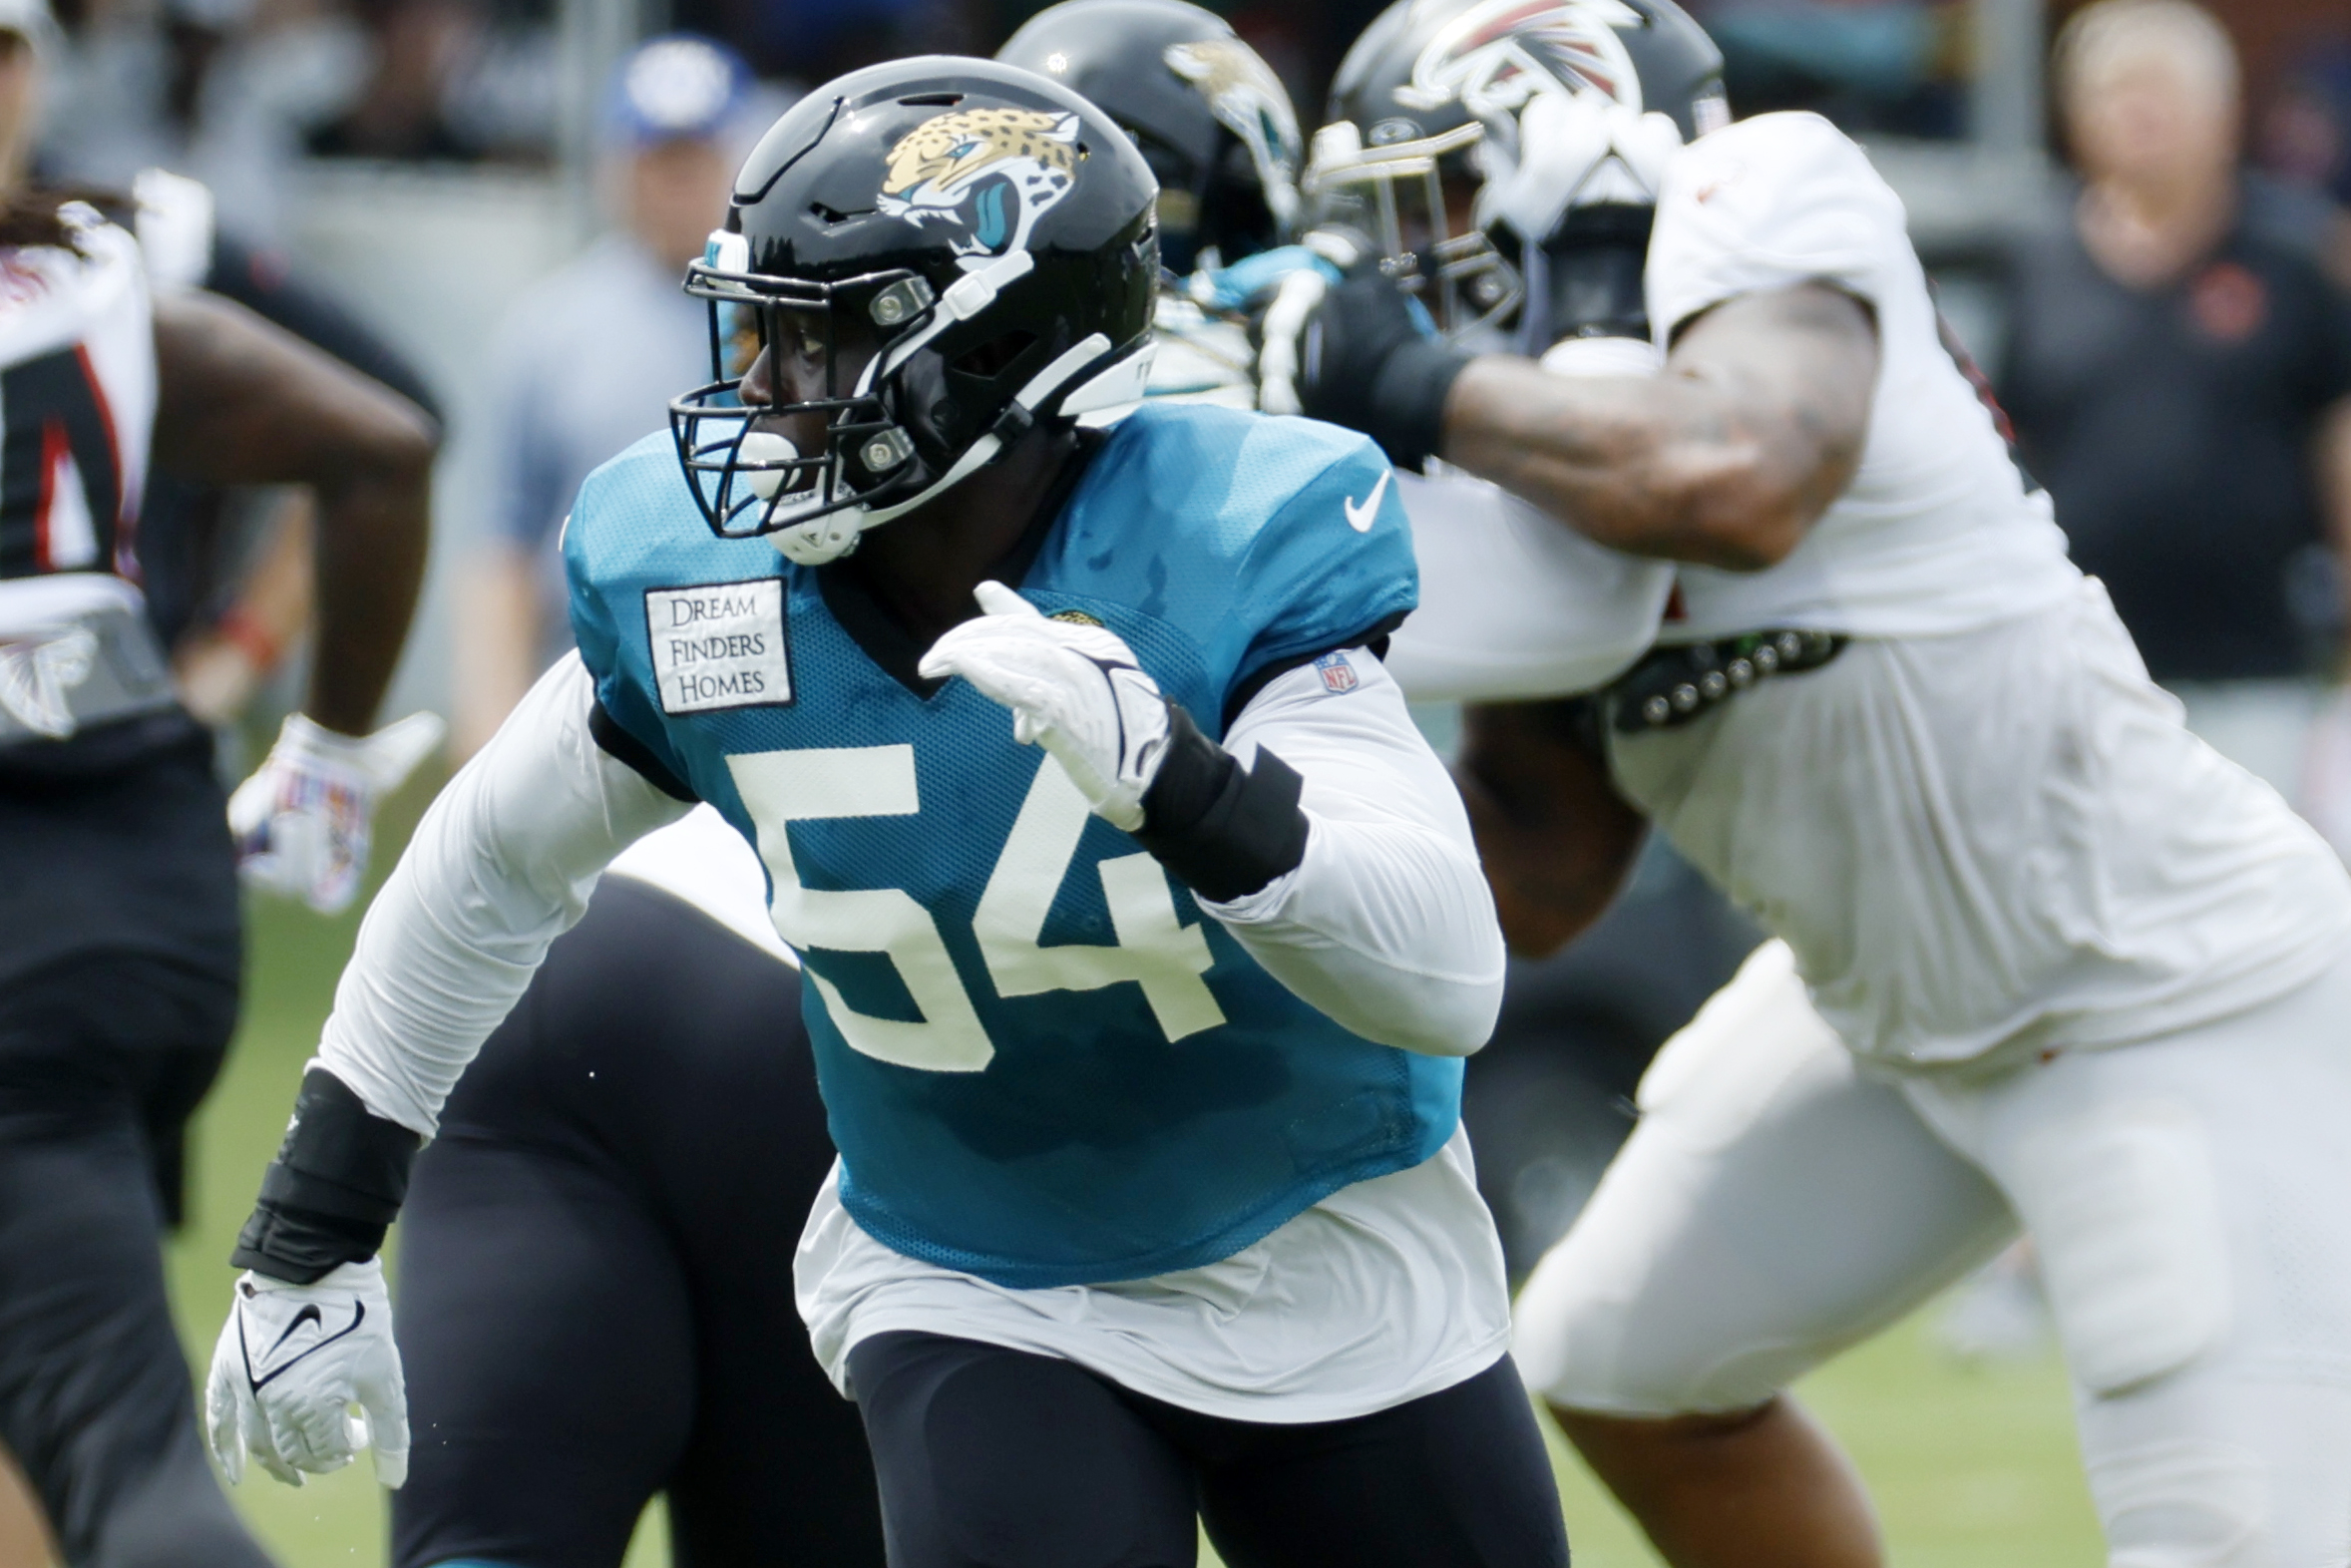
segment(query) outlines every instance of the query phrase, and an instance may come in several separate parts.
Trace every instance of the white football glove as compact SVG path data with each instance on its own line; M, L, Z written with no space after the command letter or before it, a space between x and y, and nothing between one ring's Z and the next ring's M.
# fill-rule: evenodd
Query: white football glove
M1475 204L1474 220L1481 229L1504 223L1529 244L1546 240L1570 207L1609 202L1653 204L1667 165L1683 144L1673 119L1659 112L1639 113L1595 91L1571 95L1537 94L1520 114L1515 156L1494 140L1480 144L1480 164L1487 177Z
M931 679L962 675L982 693L1013 711L1016 741L1039 744L1057 760L1097 814L1123 830L1134 831L1144 823L1143 800L1164 758L1170 731L1169 708L1154 679L1139 667L1127 643L1102 625L1048 618L1020 595L997 582L982 582L975 591L984 615L949 630L922 659L919 672Z
M300 898L320 914L340 914L355 898L368 861L374 809L439 745L445 726L436 715L420 711L360 739L326 730L298 712L288 716L267 759L230 797L227 816L246 884L288 898Z
M206 1396L206 1422L211 1450L230 1482L241 1481L248 1452L274 1477L291 1485L349 1464L360 1448L373 1445L378 1481L396 1489L406 1478L410 1439L403 1372L380 1261L342 1264L311 1286L292 1285L247 1271L240 1278L210 1366Z

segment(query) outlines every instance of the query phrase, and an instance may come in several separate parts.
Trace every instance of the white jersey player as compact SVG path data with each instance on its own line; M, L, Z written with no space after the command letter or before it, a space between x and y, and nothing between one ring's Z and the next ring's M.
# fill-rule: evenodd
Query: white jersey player
M1904 1313L2026 1226L2036 1235L2074 1384L2088 1475L2116 1564L2340 1565L2351 1522L2351 1056L2338 1021L2351 999L2351 880L2273 792L2187 735L2094 582L2082 578L1943 338L1897 201L1856 147L1817 117L1771 114L1703 136L1663 165L1644 279L1662 377L1577 383L1504 356L1467 357L1416 336L1392 285L1367 273L1334 290L1317 315L1323 385L1305 387L1307 409L1370 429L1401 460L1430 453L1506 486L1593 542L1681 564L1665 644L1608 702L1607 755L1615 785L1775 938L1651 1067L1638 1128L1576 1227L1531 1279L1519 1306L1518 1357L1586 1455L1678 1564L1869 1564L1882 1558L1850 1469L1781 1393L1790 1379ZM1626 105L1515 111L1520 169L1544 147L1562 170L1551 212L1629 140ZM1564 3L1538 20L1554 34L1625 6ZM1528 865L1487 856L1507 916ZM1759 683L1758 653L1786 648L1807 668Z
M0 1430L64 1562L256 1568L267 1562L206 1471L157 1249L181 1202L185 1124L213 1078L233 1031L241 961L236 866L208 735L178 700L166 643L165 586L185 588L187 508L142 513L150 463L195 486L301 484L315 492L319 617L308 711L266 764L244 838L251 857L321 903L336 852L355 881L380 754L363 735L401 647L424 555L434 429L420 409L255 315L187 287L208 242L171 246L170 185L143 179L134 199L80 199L26 179L37 104L56 28L44 3L0 6L0 1189L11 1195L0 1239ZM0 1489L0 1537L37 1535L12 1484ZM155 245L153 277L127 221Z

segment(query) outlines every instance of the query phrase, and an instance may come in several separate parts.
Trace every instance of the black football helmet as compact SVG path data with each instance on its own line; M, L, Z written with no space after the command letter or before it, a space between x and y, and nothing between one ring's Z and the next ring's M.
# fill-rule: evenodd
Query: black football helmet
M937 496L1009 448L1034 424L1134 402L1145 386L1158 264L1152 176L1131 141L1098 109L1063 86L993 61L932 55L868 67L812 92L768 131L738 174L726 223L687 274L686 291L710 302L714 382L673 401L669 414L680 461L706 522L723 538L768 536L791 561L814 566L849 552L861 534ZM771 402L746 403L727 358L745 320L772 361L799 364L796 399L779 370Z
M1504 319L1526 296L1522 269L1479 228L1472 214L1478 185L1516 158L1520 114L1537 96L1597 94L1638 114L1653 110L1670 118L1684 142L1729 122L1720 53L1693 20L1670 0L1400 0L1378 16L1351 49L1335 78L1327 126L1317 134L1304 185L1316 220L1344 223L1370 234L1387 269L1422 297L1441 328L1453 335ZM1550 313L1548 299L1532 302L1538 313Z
M1207 251L1226 264L1289 239L1299 206L1297 184L1304 150L1296 113L1282 83L1265 61L1218 16L1185 0L1066 0L1031 17L998 52L995 59L1036 72L1089 98L1131 135L1160 184L1159 216L1162 262L1178 273L1189 273Z

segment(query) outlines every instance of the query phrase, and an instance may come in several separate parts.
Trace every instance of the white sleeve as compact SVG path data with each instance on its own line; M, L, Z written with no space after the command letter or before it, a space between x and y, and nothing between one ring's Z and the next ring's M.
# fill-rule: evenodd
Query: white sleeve
M1632 557L1594 543L1531 505L1479 479L1450 473L1433 480L1400 473L1395 478L1410 522L1420 577L1418 605L1392 636L1386 666L1411 701L1512 701L1566 696L1599 688L1628 668L1654 643L1675 580L1674 564Z
M544 675L491 741L440 794L366 916L313 1064L330 1071L357 1094L369 1112L431 1137L446 1097L483 1042L520 997L553 941L580 918L602 870L622 848L689 810L597 745L588 728L593 685L575 651Z
M1267 971L1300 997L1364 1038L1428 1054L1467 1055L1486 1043L1499 1011L1505 964L1504 944L1462 803L1448 774L1409 718L1401 690L1371 654L1357 648L1344 655L1358 682L1351 690L1335 694L1315 665L1291 671L1268 684L1238 716L1224 743L1247 765L1264 746L1301 774L1310 835L1301 865L1259 891L1228 903L1202 905Z
M1668 165L1661 187L1645 274L1652 333L1662 348L1691 316L1727 299L1812 280L1826 280L1876 302L1910 252L1903 205L1857 145L1817 115L1787 111L1741 121L1691 143Z

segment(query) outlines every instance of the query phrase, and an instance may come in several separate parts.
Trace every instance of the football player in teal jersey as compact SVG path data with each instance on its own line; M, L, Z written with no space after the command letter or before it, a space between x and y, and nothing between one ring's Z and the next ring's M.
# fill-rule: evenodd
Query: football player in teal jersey
M1500 998L1502 944L1458 799L1378 661L1385 634L1414 604L1415 571L1389 471L1371 444L1328 427L1201 406L1154 406L1089 432L1145 388L1157 254L1152 177L1101 111L1036 75L986 62L933 57L873 68L824 87L771 129L737 180L734 210L688 286L712 301L714 351L745 324L763 346L747 373L678 400L673 434L627 451L588 482L566 540L580 656L560 663L435 806L371 915L236 1260L245 1270L214 1362L210 1404L226 1445L288 1473L335 1468L363 1441L405 1447L405 1405L375 1254L449 1089L620 847L705 800L759 849L776 929L806 962L806 1021L841 1158L799 1244L797 1294L820 1360L864 1416L897 1565L1190 1563L1198 1519L1233 1564L1565 1564L1567 1551L1548 1463L1511 1364L1500 1255L1456 1124L1460 1060L1485 1040Z

